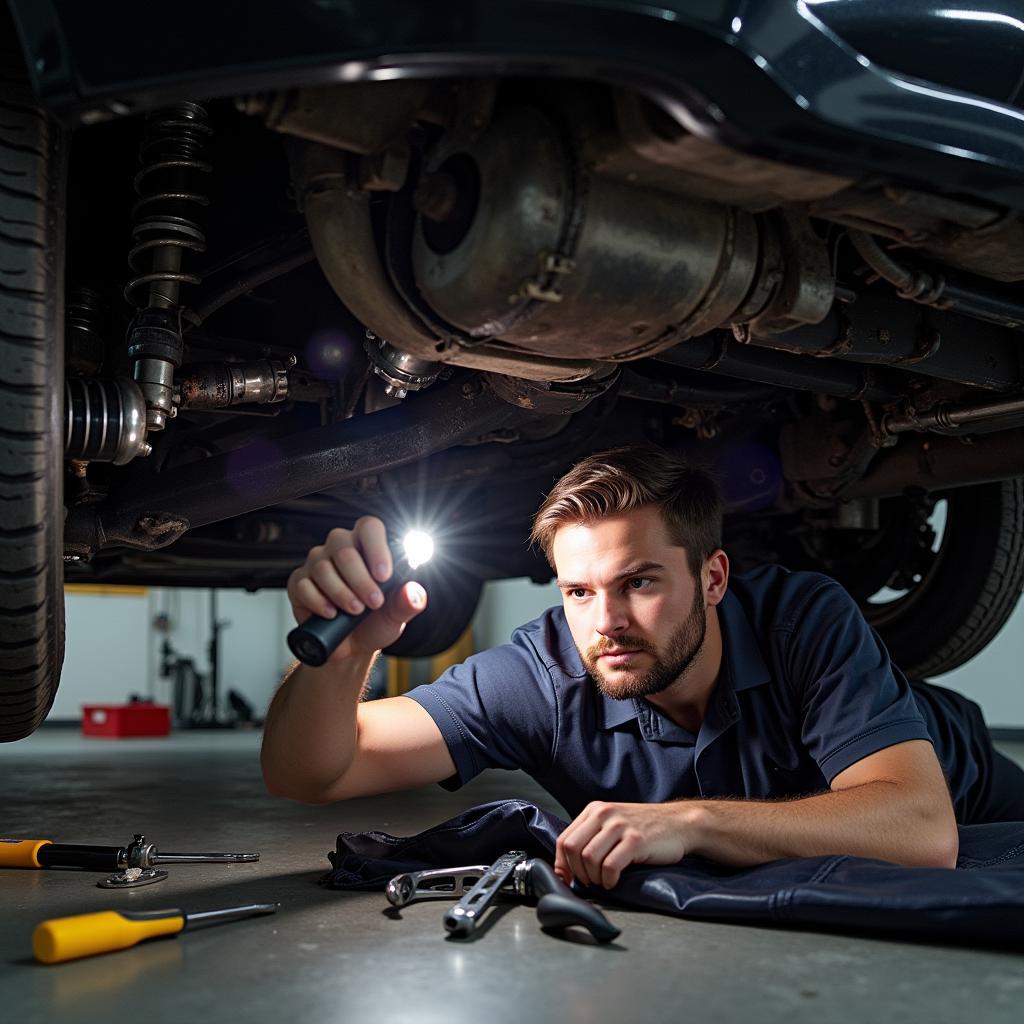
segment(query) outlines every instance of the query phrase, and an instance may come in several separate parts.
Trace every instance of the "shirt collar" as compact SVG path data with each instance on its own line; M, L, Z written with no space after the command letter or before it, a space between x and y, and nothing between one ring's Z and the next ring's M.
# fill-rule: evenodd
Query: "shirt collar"
M738 598L728 590L719 606L719 619L722 630L723 644L723 670L720 674L720 682L727 679L734 691L745 690L771 681L771 675L763 657L749 620Z
M712 702L718 701L723 709L731 709L730 694L770 682L771 676L742 605L732 593L727 592L718 608L723 640L723 658L718 684L712 696ZM602 704L602 720L604 729L612 729L638 718L643 722L650 713L661 714L647 702L639 699L619 700L599 693ZM671 725L668 719L664 719L665 725Z
M603 707L603 725L605 729L612 729L622 725L638 717L641 709L637 700L633 699L620 700L608 696L599 692ZM596 689L596 684L591 679L591 683Z

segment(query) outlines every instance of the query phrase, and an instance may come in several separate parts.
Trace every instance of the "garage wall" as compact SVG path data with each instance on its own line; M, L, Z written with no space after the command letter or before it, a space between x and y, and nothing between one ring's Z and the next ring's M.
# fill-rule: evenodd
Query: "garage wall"
M538 616L546 608L561 604L561 594L553 580L545 584L535 584L527 579L488 581L484 587L482 597L473 625L475 648L479 650L508 642L511 634L514 629Z
M123 703L132 693L169 703L172 696L172 681L159 678L160 644L165 634L180 654L194 658L198 672L207 674L210 606L208 590L149 588L142 595L69 593L66 597L67 640L63 678L48 720L80 720L82 703L104 702ZM283 591L262 591L252 594L236 590L217 591L217 619L232 623L220 633L220 694L235 688L253 705L261 718L291 656L283 640L292 620ZM159 614L166 614L171 628L166 634L153 629L153 622Z
M66 597L66 651L61 683L48 719L80 719L82 703L122 703L131 691L144 695L149 692L146 634L149 628L148 601L146 596L124 596L120 595L90 596L69 593Z

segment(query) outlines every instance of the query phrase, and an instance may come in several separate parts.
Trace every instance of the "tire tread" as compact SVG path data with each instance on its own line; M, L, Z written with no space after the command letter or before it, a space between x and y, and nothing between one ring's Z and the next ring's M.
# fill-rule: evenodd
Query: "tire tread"
M55 449L59 442L63 339L60 335L63 299L62 281L63 194L66 147L64 134L36 104L25 82L20 55L8 53L0 52L0 245L0 659L0 741L16 740L30 734L43 720L53 702L63 660L64 626L60 540L62 467Z

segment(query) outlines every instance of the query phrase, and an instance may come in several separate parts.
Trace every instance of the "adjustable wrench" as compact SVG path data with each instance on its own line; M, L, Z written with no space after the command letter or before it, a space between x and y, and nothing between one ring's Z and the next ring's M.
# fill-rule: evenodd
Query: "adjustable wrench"
M461 938L472 934L487 908L503 889L522 899L537 898L536 914L545 931L558 931L573 925L583 926L600 942L609 942L621 933L599 909L576 895L557 876L549 864L539 858L528 858L522 851L513 851L502 856L492 865L474 865L417 872L394 876L387 885L386 896L393 906L400 907L419 900L461 897L459 903L445 914L444 923L448 932Z

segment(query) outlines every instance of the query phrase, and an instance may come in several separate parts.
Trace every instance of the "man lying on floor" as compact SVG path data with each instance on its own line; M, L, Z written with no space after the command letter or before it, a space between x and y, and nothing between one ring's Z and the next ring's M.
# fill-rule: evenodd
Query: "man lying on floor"
M558 840L555 866L562 879L612 887L629 864L672 864L693 853L741 867L783 858L843 853L913 865L954 867L957 855L957 824L1024 819L1024 772L993 749L978 706L946 689L907 681L846 592L828 577L770 566L730 579L728 558L720 548L721 506L712 478L657 447L631 446L587 457L556 483L535 517L533 535L556 571L564 603L517 630L510 643L481 653L403 697L359 702L374 659L427 604L422 586L411 582L383 597L377 586L392 573L384 526L377 518L362 518L352 531L335 529L292 575L287 588L296 618L375 609L321 668L299 667L286 678L268 711L261 757L266 785L275 793L314 804L437 783L456 789L486 768L522 769L536 779L575 818Z

